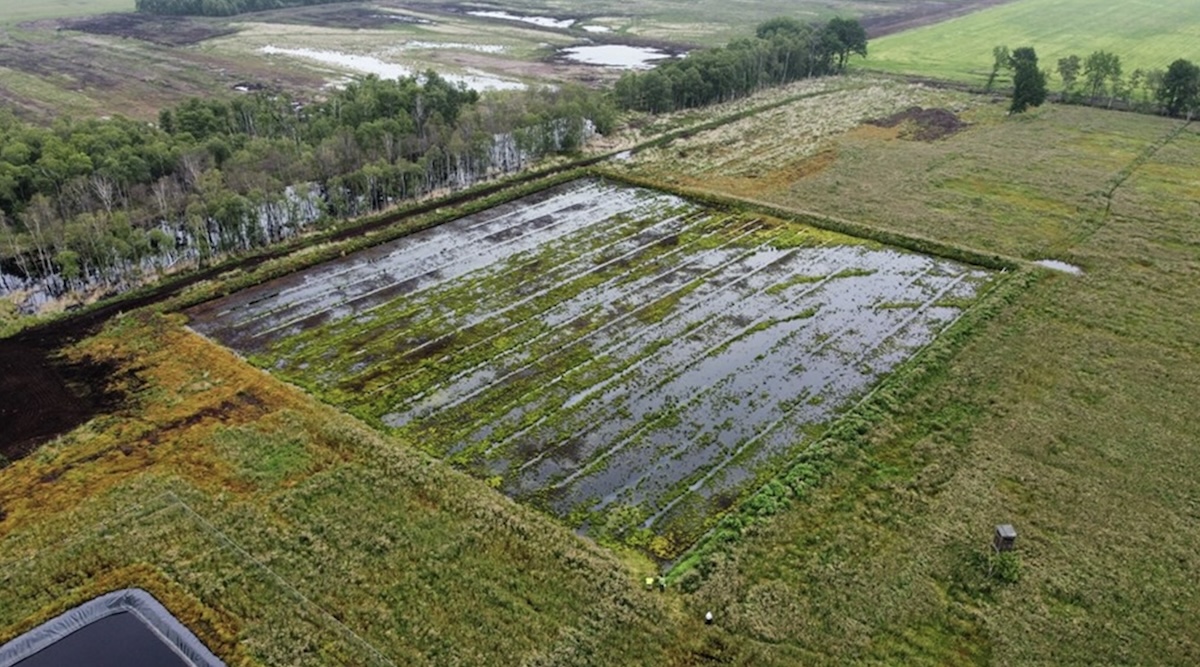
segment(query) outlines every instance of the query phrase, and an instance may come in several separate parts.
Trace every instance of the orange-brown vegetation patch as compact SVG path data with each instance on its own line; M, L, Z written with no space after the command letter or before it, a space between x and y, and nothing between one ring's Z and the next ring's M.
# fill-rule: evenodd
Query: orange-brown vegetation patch
M857 139L883 141L890 141L900 138L901 134L901 128L899 124L891 127L886 127L869 123L864 123L847 132L846 136Z
M156 474L179 475L196 488L242 494L259 493L259 487L244 478L214 443L219 431L246 425L268 432L293 428L297 413L312 412L306 397L238 359L234 354L183 328L180 316L137 314L111 321L101 333L65 350L66 357L104 362L117 370L109 390L128 394L128 403L114 412L97 417L39 450L37 454L12 463L0 471L1 537L32 521L42 521L50 514L75 508L82 499L99 495L154 466ZM345 454L316 441L308 445L309 473L343 459Z

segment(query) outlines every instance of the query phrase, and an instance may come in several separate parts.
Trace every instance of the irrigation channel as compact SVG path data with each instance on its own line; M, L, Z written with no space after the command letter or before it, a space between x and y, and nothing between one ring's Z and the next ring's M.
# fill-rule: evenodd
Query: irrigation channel
M661 192L584 178L198 306L188 311L193 328L241 352L264 367L412 443L489 479L505 492L563 516L588 532L658 534L683 547L738 497L774 475L859 396L956 318L994 276L990 271L773 219L715 211Z

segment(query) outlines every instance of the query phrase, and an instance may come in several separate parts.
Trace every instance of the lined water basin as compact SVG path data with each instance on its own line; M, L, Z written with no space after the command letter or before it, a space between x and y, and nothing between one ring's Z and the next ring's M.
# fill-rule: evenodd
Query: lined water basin
M662 192L584 178L197 306L189 311L192 328L235 349L257 364L407 441L485 478L508 494L559 515L584 532L611 537L654 534L682 547L700 535L722 511L780 471L852 403L960 315L996 275L990 271L765 217L716 211Z

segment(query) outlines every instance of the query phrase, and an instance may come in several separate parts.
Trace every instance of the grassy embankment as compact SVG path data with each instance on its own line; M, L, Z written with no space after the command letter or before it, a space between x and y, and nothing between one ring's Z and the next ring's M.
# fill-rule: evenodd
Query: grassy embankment
M1200 525L1196 427L1189 410L1200 398L1200 338L1191 322L1199 308L1200 202L1200 132L1177 121L1078 108L1049 107L1011 119L997 106L977 106L966 113L971 128L934 143L904 141L897 133L869 127L826 139L813 154L825 156L801 177L764 170L756 197L992 252L1029 258L1056 257L1079 264L1085 275L1045 274L967 339L961 351L919 379L916 396L851 438L823 483L731 548L719 550L704 563L707 581L689 602L693 609L722 609L726 636L748 639L761 664L873 663L984 664L996 660L1018 664L1191 664L1200 656L1200 634L1192 621L1200 605L1188 575L1199 567ZM985 556L993 524L1012 521L1020 532L1021 578L1009 585L988 576ZM723 145L714 137L697 136L679 148L703 155ZM675 182L705 185L695 157L675 175ZM747 181L706 179L710 187L736 195ZM669 169L662 161L640 168L647 174Z
M1058 59L1074 54L1082 58L1100 49L1119 55L1126 77L1135 69L1164 69L1178 57L1200 62L1200 4L1167 0L1147 0L1135 3L1098 3L1087 0L1017 0L951 20L870 41L870 56L861 63L864 68L984 84L992 66L992 48L998 45L1035 47L1042 68L1050 71L1050 88L1057 90L1061 84L1055 68Z

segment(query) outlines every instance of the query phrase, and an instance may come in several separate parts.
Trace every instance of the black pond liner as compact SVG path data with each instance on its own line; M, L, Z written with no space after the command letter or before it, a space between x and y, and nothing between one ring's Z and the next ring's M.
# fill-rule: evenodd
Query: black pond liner
M147 592L139 589L124 589L103 595L68 611L5 644L0 647L0 667L226 667L223 663L165 608Z

